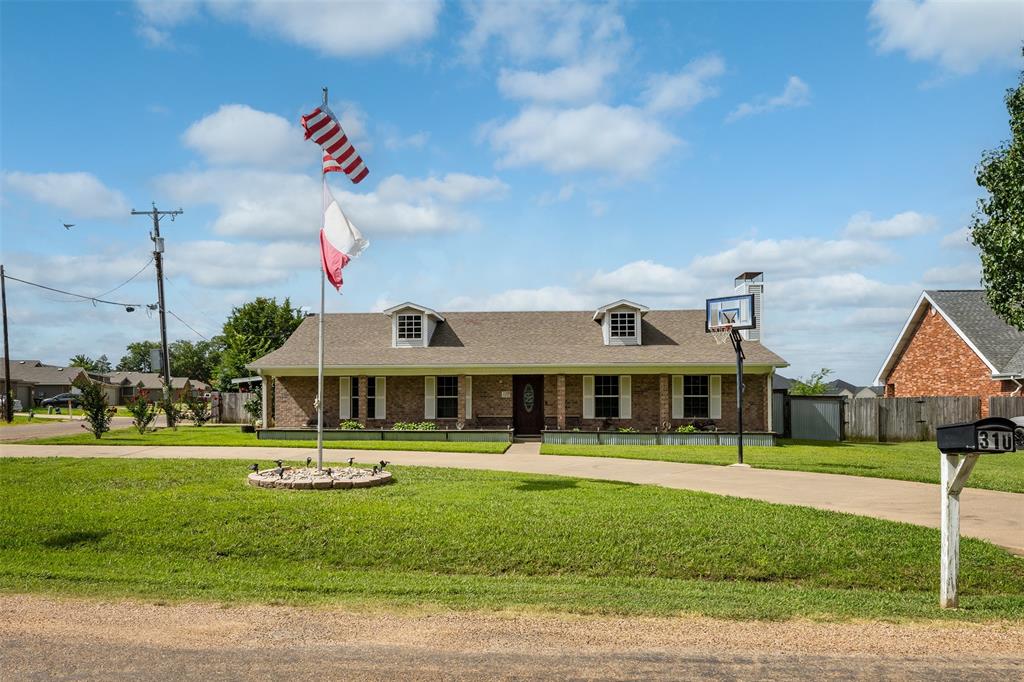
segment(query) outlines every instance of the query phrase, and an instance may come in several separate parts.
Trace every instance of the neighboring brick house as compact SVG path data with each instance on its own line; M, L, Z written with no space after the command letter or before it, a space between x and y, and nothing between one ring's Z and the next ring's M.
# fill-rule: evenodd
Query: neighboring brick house
M694 421L713 420L724 431L736 429L735 355L730 344L718 345L704 330L705 310L653 310L629 301L618 301L591 312L439 312L410 302L379 313L346 313L325 315L325 426L336 427L341 420L357 419L369 428L386 428L398 421L435 421L440 428L513 428L517 434L536 434L545 429L603 430L630 427L645 431L666 430ZM264 378L264 414L270 415L268 426L305 427L316 422L317 318L307 317L282 347L248 365ZM746 342L744 428L750 431L771 431L771 376L785 361L756 341Z
M14 360L10 361L12 385L15 398L21 401L25 408L38 404L41 400L72 391L73 383L80 377L86 377L102 384L103 379L102 375L91 373L80 367L68 367L49 365L37 360ZM0 357L0 382L4 377L4 361Z
M163 379L161 373L151 372L132 372L119 371L108 373L105 377L109 383L117 388L117 395L114 404L124 405L139 394L147 400L155 402L163 400ZM184 377L171 377L172 398L176 401L181 401L187 393L193 389L191 380Z
M953 396L976 396L980 399L982 416L988 415L988 396L1021 395L1024 382L1024 333L1003 322L988 305L983 290L933 290L924 291L881 368L876 383L884 386L886 397Z

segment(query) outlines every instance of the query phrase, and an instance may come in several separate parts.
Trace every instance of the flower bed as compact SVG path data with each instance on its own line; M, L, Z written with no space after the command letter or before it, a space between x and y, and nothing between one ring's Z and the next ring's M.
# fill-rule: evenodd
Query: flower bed
M508 430L418 430L414 431L381 429L325 429L323 431L324 440L357 441L362 440L385 441L481 442L511 442L512 432ZM316 440L317 430L311 427L283 428L274 427L257 431L257 437L261 440Z
M542 442L551 444L624 445L718 445L733 446L737 444L738 434L733 432L702 432L688 433L666 432L628 433L613 431L555 431L547 430L542 433ZM744 446L775 446L775 434L761 432L743 434Z

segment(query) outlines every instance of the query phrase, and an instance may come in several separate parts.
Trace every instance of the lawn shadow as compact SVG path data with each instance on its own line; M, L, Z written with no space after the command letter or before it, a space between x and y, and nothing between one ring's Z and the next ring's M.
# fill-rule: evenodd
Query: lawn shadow
M531 479L524 482L513 490L525 492L529 492L550 491L568 489L577 487L577 481L570 479L547 480L545 479Z
M75 531L57 534L42 540L41 544L49 548L56 549L64 549L73 547L77 545L98 541L108 535L110 531L106 530L98 531L84 530L82 531Z

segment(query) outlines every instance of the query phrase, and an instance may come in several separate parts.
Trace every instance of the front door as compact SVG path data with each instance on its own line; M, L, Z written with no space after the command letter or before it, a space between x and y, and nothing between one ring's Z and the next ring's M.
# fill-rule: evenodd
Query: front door
M544 393L543 376L513 376L513 408L514 430L517 435L539 435L544 427Z

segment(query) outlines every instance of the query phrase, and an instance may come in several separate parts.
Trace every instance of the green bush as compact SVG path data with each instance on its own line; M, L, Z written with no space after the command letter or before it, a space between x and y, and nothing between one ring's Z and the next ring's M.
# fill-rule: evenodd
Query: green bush
M144 434L156 418L158 411L156 404L147 400L140 395L130 400L126 403L126 407L133 417L133 425L137 430L139 434Z
M638 433L637 429L633 427L628 427L625 426L617 428L619 433Z
M401 431L437 431L437 425L433 422L423 421L421 422L397 422L392 426L392 430Z
M345 420L340 423L338 428L346 430L360 430L364 429L364 425L360 422L356 420Z
M250 422L254 424L262 419L262 385L254 390L250 399L243 404L243 409L250 414Z
M100 439L104 433L110 430L112 415L108 408L105 394L98 384L91 381L83 381L81 387L80 403L88 425L88 430L92 432L96 439Z
M211 419L211 408L210 401L204 398L193 396L189 394L184 397L185 411L186 417L192 421L195 426L201 427Z
M694 424L686 424L678 426L675 432L682 433L696 433L699 431Z

